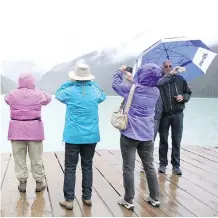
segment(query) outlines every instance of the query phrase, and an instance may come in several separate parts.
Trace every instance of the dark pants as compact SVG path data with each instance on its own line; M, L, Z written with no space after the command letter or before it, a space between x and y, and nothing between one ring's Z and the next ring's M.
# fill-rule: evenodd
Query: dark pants
M75 197L75 189L76 173L76 169L79 157L79 153L81 157L82 179L82 198L86 200L90 200L91 199L92 189L93 176L92 167L92 161L94 156L96 144L82 144L78 145L76 144L71 144L65 143L65 162L64 183L64 196L66 201L73 201Z
M160 121L159 131L160 135L159 154L159 158L160 164L162 166L167 166L168 164L167 154L168 152L168 142L169 128L171 127L172 142L172 146L171 163L174 167L179 167L180 165L180 145L182 137L183 129L183 112L171 115L162 115L162 117Z
M143 142L131 139L121 134L120 143L121 150L123 162L123 182L125 191L124 200L130 203L132 203L135 194L134 183L135 156L136 152L137 149L138 154L141 159L145 172L147 180L149 190L150 194L150 197L155 200L158 200L159 196L159 187L158 183L157 176L153 163L153 157L154 145L153 141L149 141Z

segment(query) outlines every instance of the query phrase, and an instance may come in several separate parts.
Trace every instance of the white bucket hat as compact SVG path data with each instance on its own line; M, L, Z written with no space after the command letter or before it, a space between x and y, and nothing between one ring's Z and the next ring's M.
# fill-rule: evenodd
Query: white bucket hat
M82 63L78 63L80 64L77 64L75 69L74 71L70 71L69 74L70 79L75 80L84 81L88 80L92 80L96 77L95 76L91 74L90 69L90 67L86 64Z

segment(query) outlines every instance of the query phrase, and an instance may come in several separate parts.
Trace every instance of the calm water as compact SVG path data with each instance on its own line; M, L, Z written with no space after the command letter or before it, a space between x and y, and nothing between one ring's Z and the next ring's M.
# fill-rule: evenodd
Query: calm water
M202 99L192 98L190 102L186 106L185 114L184 119L184 132L183 137L182 146L195 145L218 146L218 99ZM44 122L45 128L45 133L46 139L44 142L44 151L57 151L64 150L64 146L62 143L62 135L64 124L65 106L57 101L58 100L53 99L51 103L47 106L43 108L42 117ZM122 99L119 97L115 97L109 96L105 102L100 105L99 111L100 121L101 137L101 141L98 145L98 148L102 148L119 149L119 132L111 126L110 119L112 112L118 108ZM9 119L9 108L4 102L3 96L1 96L1 141L0 152L7 152L11 151L10 143L7 139L7 134ZM158 137L156 141L156 147L158 143Z

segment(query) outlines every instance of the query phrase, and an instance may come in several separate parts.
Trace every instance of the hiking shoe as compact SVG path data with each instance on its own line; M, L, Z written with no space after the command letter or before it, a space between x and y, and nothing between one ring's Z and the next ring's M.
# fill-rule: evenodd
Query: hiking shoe
M26 189L27 181L20 181L20 183L18 187L18 190L21 192L25 193L26 191Z
M173 167L172 172L174 173L172 174L178 175L182 175L182 171L181 170L179 167Z
M134 204L132 203L130 203L124 200L125 199L120 199L118 202L118 204L123 206L129 210L133 210L134 208Z
M164 166L160 165L158 169L158 172L161 173L165 173L166 171L166 166Z
M47 187L44 181L40 182L37 182L36 180L36 187L35 191L37 192L41 192L43 190Z
M141 164L140 168L140 172L143 173L144 173L144 168L142 164Z
M83 205L84 204L88 206L92 206L92 201L90 200L86 200L82 198Z
M61 201L59 202L60 206L61 206L69 210L72 210L73 208L73 201Z
M152 199L149 195L145 200L148 204L149 203L154 207L159 207L160 206L160 202L157 200Z

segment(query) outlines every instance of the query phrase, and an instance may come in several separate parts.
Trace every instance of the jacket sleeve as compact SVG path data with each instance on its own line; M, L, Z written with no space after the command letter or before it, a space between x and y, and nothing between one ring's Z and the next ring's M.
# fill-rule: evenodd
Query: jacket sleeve
M9 105L11 105L11 92L9 92L4 98L5 102Z
M48 94L42 91L41 90L42 93L41 94L42 96L41 105L44 105L45 106L51 102L51 95Z
M114 76L113 79L112 87L115 92L119 95L125 98L127 96L128 96L130 89L131 85L130 84L126 84L122 83L123 79L123 73L121 71L117 71Z
M192 92L187 83L185 79L184 78L183 87L183 102L185 103L189 101L191 97Z
M97 92L97 101L99 104L103 102L106 98L106 94L104 92L96 82L93 82L93 86L96 88Z
M165 84L170 83L172 81L173 77L172 75L166 75L164 76L160 79L159 80L157 83L157 86L161 86Z
M161 95L160 94L156 104L155 111L155 119L161 119L162 114L162 110L163 106Z
M68 100L69 102L70 96L70 95L68 91L67 92L67 88L68 88L74 85L74 82L70 81L69 81L65 83L61 85L61 86L56 92L56 99L57 99L61 102L65 104L67 104Z

